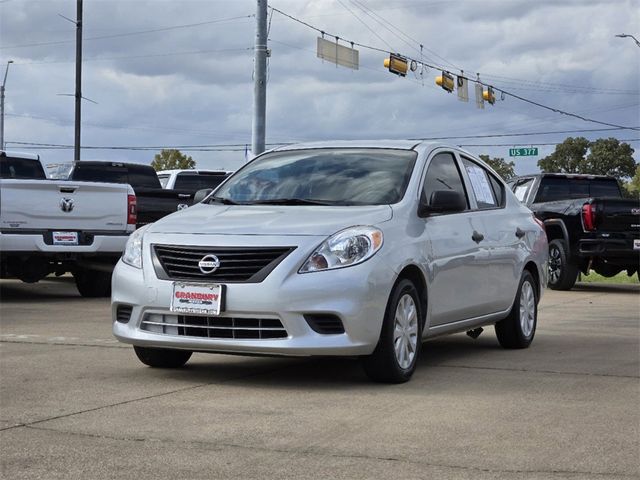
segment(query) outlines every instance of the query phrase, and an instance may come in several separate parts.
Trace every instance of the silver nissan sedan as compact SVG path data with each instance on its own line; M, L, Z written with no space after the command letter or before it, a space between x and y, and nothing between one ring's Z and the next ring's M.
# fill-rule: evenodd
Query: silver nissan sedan
M466 332L475 337L483 326L494 325L499 344L508 349L528 348L536 331L538 303L546 285L547 241L543 227L486 164L468 152L443 144L409 141L365 141L292 145L266 152L244 166L198 204L134 231L113 274L112 302L113 332L120 341L132 344L138 357L146 366L172 368L184 366L194 351L253 355L328 356L359 356L370 379L383 382L405 382L413 375L424 340L447 333Z

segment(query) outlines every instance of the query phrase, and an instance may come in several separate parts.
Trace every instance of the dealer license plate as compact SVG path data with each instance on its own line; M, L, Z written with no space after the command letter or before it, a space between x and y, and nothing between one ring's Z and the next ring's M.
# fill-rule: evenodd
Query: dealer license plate
M224 302L224 286L217 284L194 284L178 282L174 282L173 287L173 294L170 308L171 312L207 315L219 315L222 309Z
M634 239L633 242L634 242L633 245L634 250L640 250L640 239Z
M78 245L78 232L73 232L53 231L52 234L53 241L53 245Z

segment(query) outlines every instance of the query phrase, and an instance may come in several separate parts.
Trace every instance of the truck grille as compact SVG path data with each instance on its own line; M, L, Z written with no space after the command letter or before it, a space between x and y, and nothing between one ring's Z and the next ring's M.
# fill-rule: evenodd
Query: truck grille
M218 247L196 246L153 245L154 257L154 267L160 279L213 281L229 283L234 282L259 283L264 280L267 275L296 247ZM205 258L211 259L214 255L219 261L219 267L210 273L204 273L199 266L199 262Z
M204 338L231 339L272 339L287 338L287 333L280 320L271 318L249 318L193 316L179 315L147 314L141 324L141 329L147 331L155 333Z

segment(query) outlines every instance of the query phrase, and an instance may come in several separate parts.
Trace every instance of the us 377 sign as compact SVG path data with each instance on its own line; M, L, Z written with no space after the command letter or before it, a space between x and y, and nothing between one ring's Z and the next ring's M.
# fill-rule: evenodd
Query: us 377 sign
M529 148L513 148L509 150L509 156L513 157L522 156L537 156L538 154L538 148L536 147L533 147Z

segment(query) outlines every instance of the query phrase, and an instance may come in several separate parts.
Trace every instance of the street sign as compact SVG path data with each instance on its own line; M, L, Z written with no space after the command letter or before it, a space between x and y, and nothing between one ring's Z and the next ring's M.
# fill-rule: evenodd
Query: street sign
M322 59L351 69L358 70L359 68L359 51L355 49L346 47L335 42L326 40L318 36L317 41L317 57Z
M538 148L536 147L533 147L529 148L513 148L509 150L509 156L513 157L522 156L537 156L538 154Z

